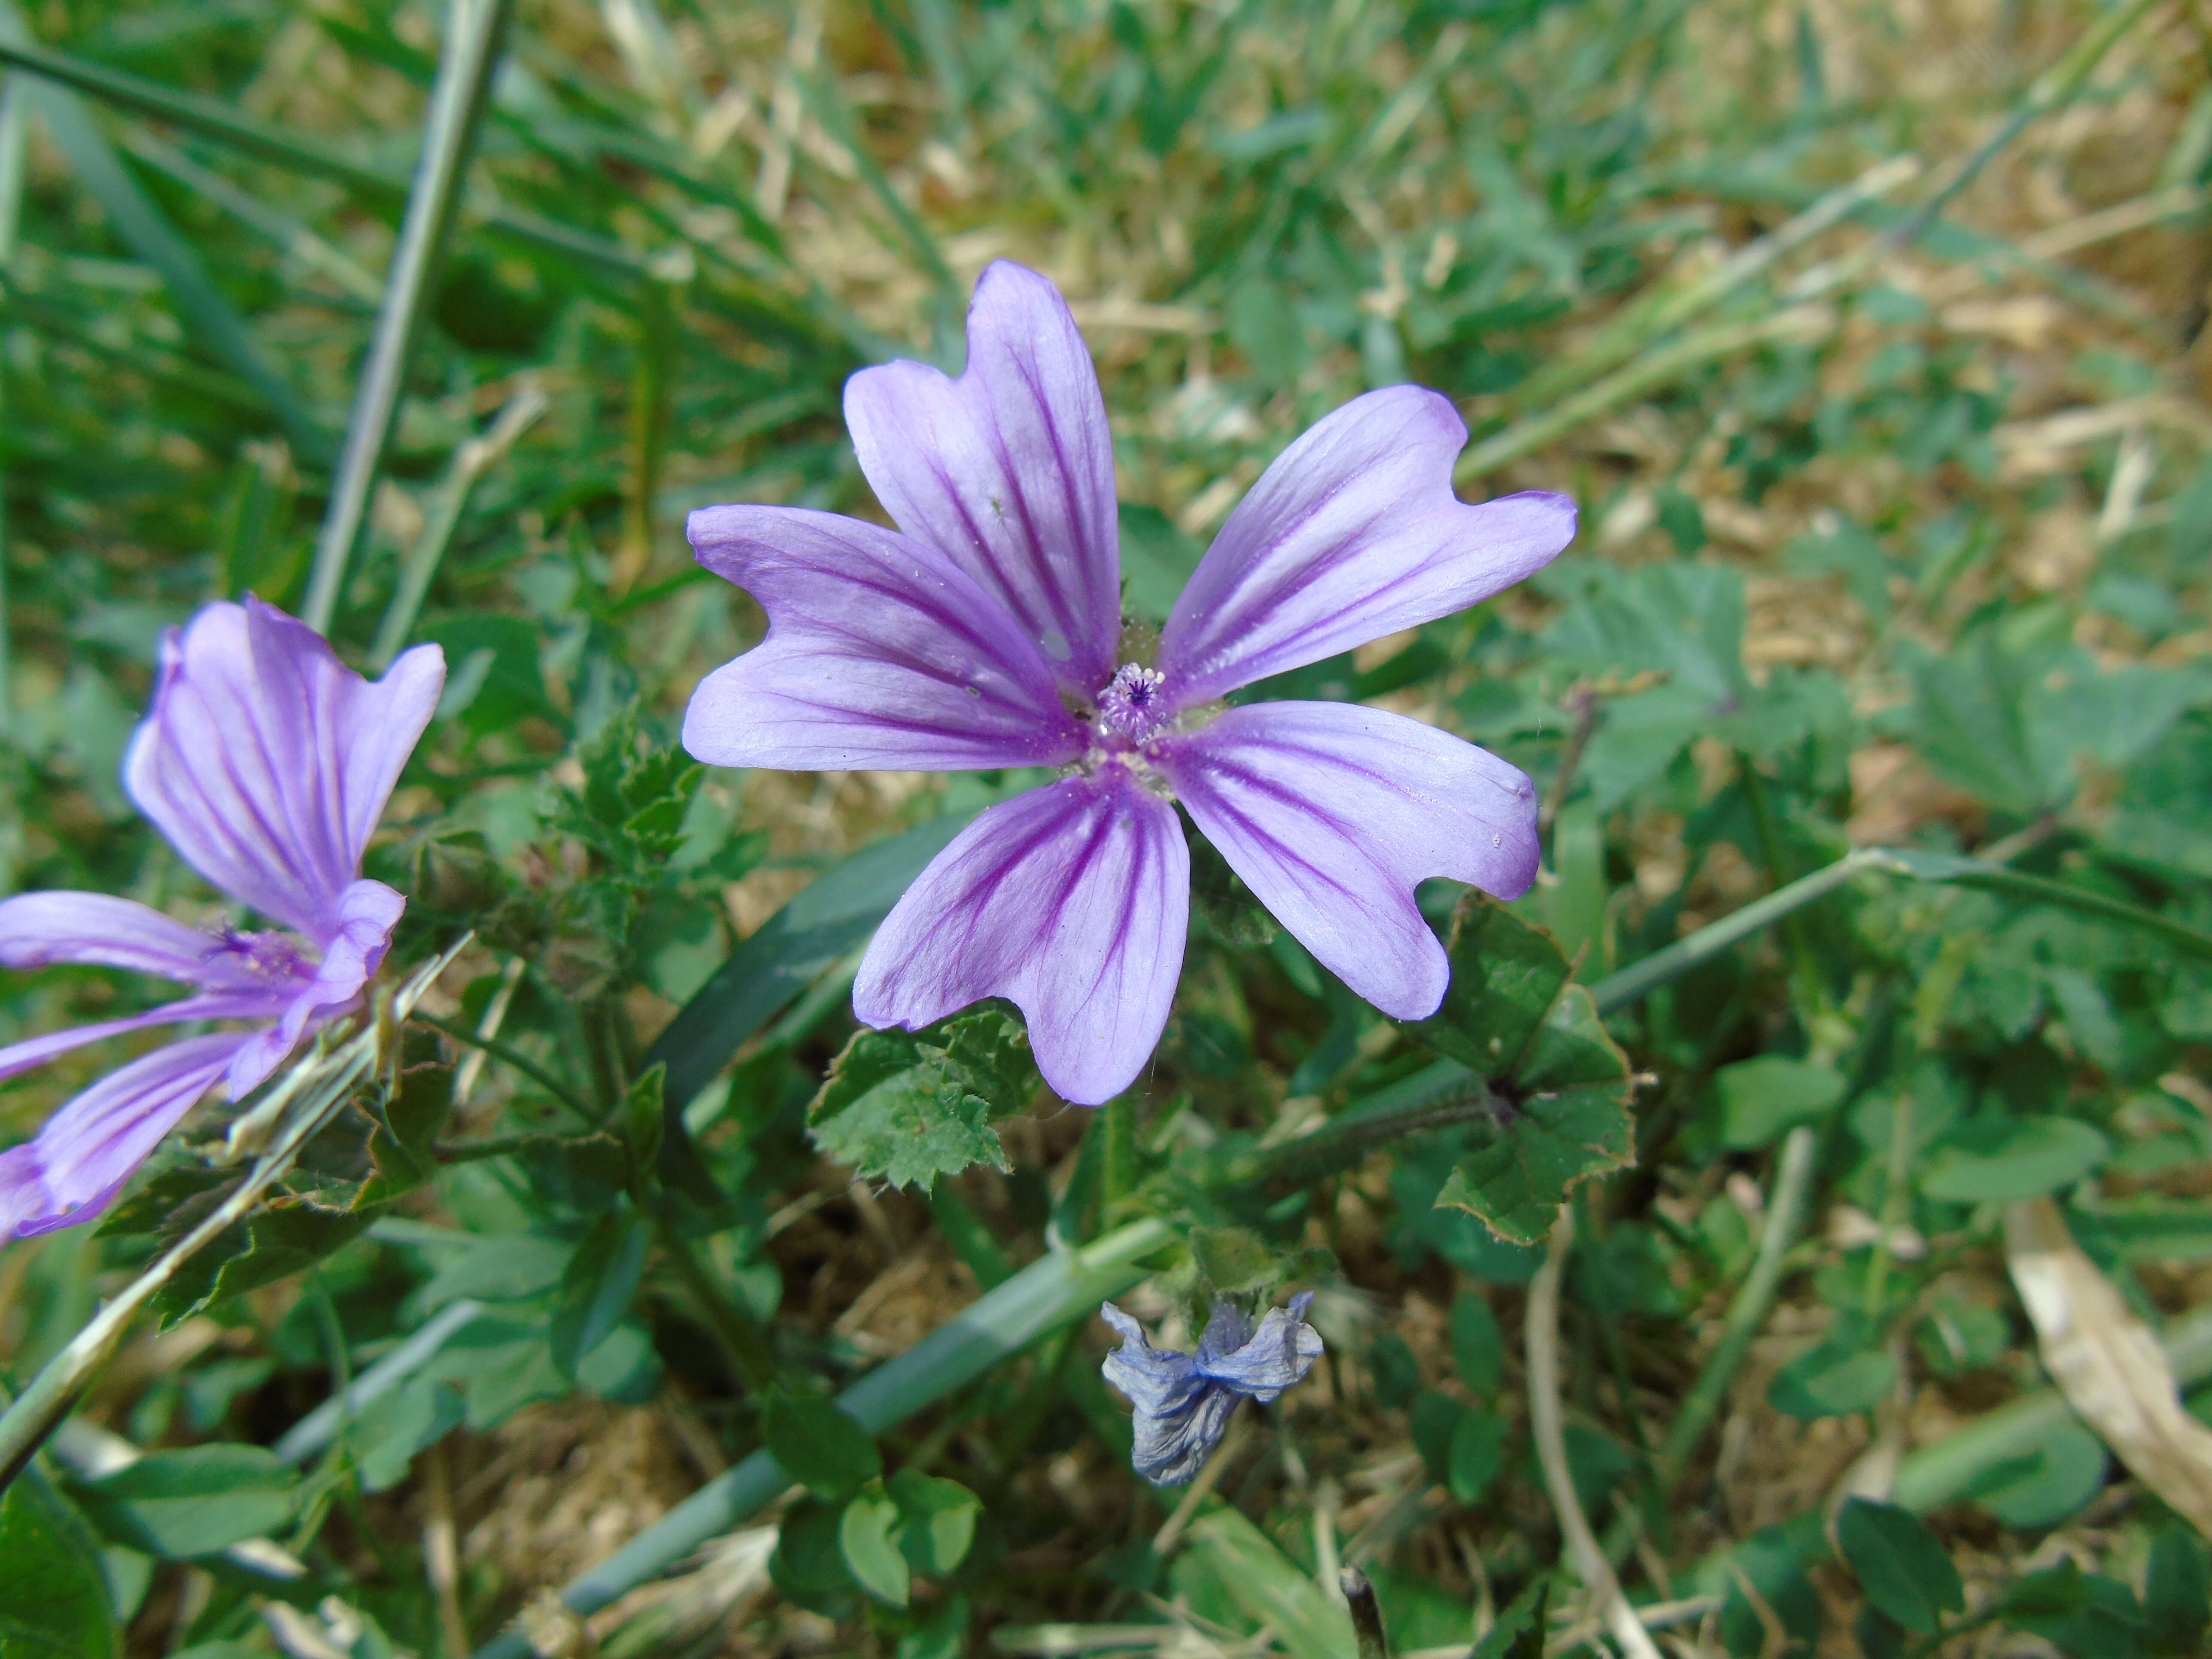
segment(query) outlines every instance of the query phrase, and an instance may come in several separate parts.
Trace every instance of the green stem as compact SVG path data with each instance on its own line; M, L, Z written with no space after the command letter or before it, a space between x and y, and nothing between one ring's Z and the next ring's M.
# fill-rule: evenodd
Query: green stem
M1024 1268L912 1348L879 1367L840 1395L837 1403L872 1432L880 1433L942 1399L1046 1333L1093 1314L1101 1300L1120 1294L1145 1275L1140 1262L1172 1242L1166 1223L1149 1218L1123 1227L1081 1249L1055 1251ZM793 1483L764 1449L711 1481L611 1558L565 1587L561 1598L573 1612L587 1615L679 1561L707 1540L736 1527L787 1492ZM508 1630L479 1650L477 1659L527 1659L532 1649L520 1632Z
M1601 1014L1614 1012L1686 973L1762 928L1844 885L1855 875L1866 869L1897 867L1887 849L1863 848L1758 900L1593 985L1590 991Z
M1316 1133L1275 1146L1216 1152L1200 1164L1198 1178L1206 1187L1237 1186L1278 1179L1295 1179L1322 1171L1340 1171L1371 1148L1413 1133L1496 1117L1500 1107L1486 1085L1457 1062L1443 1061L1419 1075L1433 1080L1432 1088L1389 1110L1364 1114L1359 1106L1351 1107Z
M477 482L549 405L545 393L534 381L525 383L482 437L472 437L457 447L425 527L401 567L394 594L381 623L369 657L369 668L380 674L397 657L411 633L434 575L453 538Z
M1110 1217L1116 1204L1133 1190L1137 1183L1136 1091L1128 1091L1110 1099L1103 1107L1098 1129L1105 1139L1101 1190L1105 1213Z
M1768 1206L1765 1221L1754 1264L1729 1305L1719 1342L1705 1363L1661 1444L1657 1462L1662 1492L1672 1490L1724 1401L1737 1369L1764 1322L1782 1277L1786 1257L1796 1239L1815 1165L1818 1139L1811 1128L1801 1126L1787 1138Z
M536 1082L585 1121L595 1121L599 1115L550 1073L510 1046L495 1038L483 1036L454 1022L418 1012L413 1018L419 1023L428 1025L456 1042L479 1049Z
M699 1260L687 1239L664 1217L664 1205L649 1206L657 1240L739 1382L757 1398L766 1394L777 1382L778 1369L769 1334L746 1311L734 1304Z
M423 149L392 261L374 335L334 478L331 498L318 544L303 617L317 631L327 633L394 420L417 326L428 299L438 257L453 220L512 0L453 0L443 59L432 99Z
M1749 754L1738 751L1739 774L1773 890L1779 892L1790 885L1791 878L1771 798L1763 777ZM1804 930L1802 915L1793 909L1783 920L1808 1026L1826 1002L1818 964Z

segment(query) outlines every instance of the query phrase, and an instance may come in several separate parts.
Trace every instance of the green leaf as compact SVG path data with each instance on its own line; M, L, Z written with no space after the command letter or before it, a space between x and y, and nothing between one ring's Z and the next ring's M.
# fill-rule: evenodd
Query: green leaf
M291 1520L297 1503L296 1474L263 1447L237 1444L215 1444L149 1453L98 1480L86 1482L82 1488L87 1511L106 1536L123 1546L167 1559L189 1559L216 1553L231 1545L276 1530Z
M408 1067L400 1073L397 1088L386 1102L368 1146L376 1171L362 1186L354 1206L359 1210L379 1206L429 1181L440 1168L433 1145L450 1118L454 1071L445 1066L425 1065Z
M1468 1505L1479 1502L1494 1480L1502 1466L1506 1425L1501 1419L1488 1412L1468 1410L1461 1414L1453 1429L1447 1455L1449 1487L1455 1499Z
M1916 1515L1897 1505L1853 1497L1844 1504L1835 1523L1838 1545L1872 1604L1904 1628L1925 1636L1938 1629L1943 1614L1964 1612L1964 1581L1942 1545Z
M1437 1196L1437 1206L1462 1208L1481 1218L1496 1236L1516 1243L1531 1245L1545 1237L1559 1206L1575 1186L1633 1162L1633 1126L1627 1104L1631 1085L1627 1059L1606 1033L1589 992L1580 986L1567 986L1505 1085L1513 1110L1503 1123L1480 1126L1479 1144L1461 1159Z
M1765 1146L1797 1124L1819 1118L1840 1102L1846 1088L1843 1078L1829 1066L1769 1054L1724 1066L1714 1073L1713 1085L1722 1118L1722 1140L1726 1146L1746 1151Z
M2109 1467L2109 1453L2100 1437L2071 1415L2057 1420L2036 1440L2016 1448L2017 1453L1963 1493L2008 1526L2024 1531L2055 1525L2080 1511L2103 1488Z
M947 1020L919 1033L860 1030L838 1057L807 1115L813 1139L825 1155L853 1167L861 1176L933 1190L935 1179L982 1162L1003 1172L1011 1168L991 1121L1018 1112L1036 1091L1025 1031L1019 1022L997 1009L988 1008Z
M2078 1181L2110 1155L2111 1145L2099 1131L2075 1120L2054 1116L1978 1118L1952 1126L1922 1156L1918 1177L1919 1190L1928 1198L1957 1204L2008 1201L2048 1194Z
M1826 1342L1792 1358L1778 1370L1768 1385L1768 1403L1787 1414L1807 1419L1871 1412L1890 1393L1898 1376L1898 1361L1887 1350Z
M840 1547L847 1567L862 1588L878 1599L899 1608L907 1606L910 1596L910 1569L896 1537L900 1523L900 1509L878 1481L872 1481L848 1503L842 1514L839 1528Z
M551 1318L549 1334L555 1363L565 1372L573 1374L579 1361L613 1332L627 1314L641 1279L648 1237L646 1223L634 1213L622 1209L602 1214L578 1244L564 1272Z
M2154 1652L2185 1656L2200 1652L2208 1623L2212 1623L2212 1563L2203 1541L2188 1527L2178 1523L2163 1528L2154 1540L2146 1575L2144 1608L2148 1644Z
M1504 1340L1500 1327L1486 1300L1476 1293L1462 1291L1455 1297L1450 1314L1450 1342L1455 1366L1469 1389L1480 1397L1496 1393L1501 1379Z
M924 1621L900 1638L893 1659L960 1659L971 1612L966 1598L957 1595L946 1598Z
M915 1571L939 1576L953 1571L966 1555L972 1543L981 1500L958 1481L926 1475L912 1469L902 1469L885 1484L899 1510L898 1541L908 1562Z
M787 1476L823 1498L836 1498L848 1494L881 1477L882 1460L873 1438L858 1420L827 1398L776 1392L770 1394L763 1413L762 1433L768 1449Z
M1430 1019L1404 1024L1407 1030L1435 1051L1459 1060L1479 1076L1494 1079L1510 1076L1569 977L1569 965L1553 939L1504 908L1471 893L1455 912L1448 947L1451 975L1443 1002Z
M1469 1655L1469 1659L1543 1659L1547 1633L1548 1598L1551 1583L1549 1577L1540 1577L1516 1596Z
M0 1498L0 1659L111 1659L118 1651L118 1635L97 1540L76 1512L33 1466L21 1471Z
M2079 1573L2079 1605L2071 1612L2054 1613L2027 1610L2015 1596L2008 1596L2005 1622L2014 1628L2044 1638L2070 1659L2136 1659L2144 1650L2145 1632L2142 1612L2131 1589L2124 1583L2100 1574Z
M197 1312L313 1266L358 1237L374 1219L374 1212L354 1207L331 1207L297 1198L275 1200L229 1228L180 1267L173 1278L149 1300L148 1305L170 1328Z
M859 1604L854 1579L846 1562L842 1546L842 1506L808 1497L787 1508L781 1520L776 1548L769 1565L775 1589L795 1605L836 1620L848 1616Z
M368 1405L348 1431L357 1453L363 1489L372 1492L386 1492L406 1479L415 1456L466 1420L468 1415L463 1395L449 1382L419 1375Z
M1558 1206L1572 1186L1632 1161L1634 1130L1627 1109L1630 1073L1626 1058L1607 1034L1586 989L1568 986L1570 965L1549 935L1471 891L1455 911L1448 948L1452 975L1437 1015L1404 1027L1427 1045L1487 1079L1504 1107L1498 1121L1476 1126L1476 1141L1435 1197L1437 1206L1462 1208L1479 1217L1502 1239L1525 1245L1544 1237Z

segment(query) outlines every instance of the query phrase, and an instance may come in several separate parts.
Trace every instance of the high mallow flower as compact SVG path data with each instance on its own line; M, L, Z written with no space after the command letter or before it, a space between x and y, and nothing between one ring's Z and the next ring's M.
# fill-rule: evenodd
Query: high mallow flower
M1107 1354L1101 1367L1106 1379L1133 1401L1133 1468L1158 1486L1182 1485L1192 1479L1221 1437L1240 1400L1248 1396L1264 1405L1304 1378L1323 1350L1322 1337L1303 1317L1314 1293L1295 1295L1287 1309L1269 1309L1255 1328L1232 1303L1217 1302L1194 1354L1152 1348L1139 1322L1109 1302L1102 1305L1101 1317L1123 1337L1122 1346Z
M968 317L968 365L958 380L910 361L861 370L847 382L844 409L863 472L903 533L822 512L753 505L694 512L687 532L702 564L750 592L768 613L766 641L702 680L688 707L684 745L708 764L812 770L1056 768L1060 780L984 811L921 873L872 939L854 985L855 1015L869 1025L919 1028L988 996L1020 1006L1043 1078L1068 1101L1095 1105L1131 1085L1164 1028L1188 925L1188 855L1176 801L1262 903L1323 965L1388 1015L1425 1018L1443 999L1449 963L1413 897L1421 878L1448 876L1508 897L1526 890L1538 864L1535 793L1524 774L1474 746L1407 717L1357 705L1296 701L1224 705L1238 688L1473 605L1540 568L1572 538L1576 511L1566 496L1531 491L1469 507L1454 497L1449 474L1467 431L1447 398L1410 385L1370 392L1328 415L1281 453L1224 523L1158 635L1122 623L1111 436L1092 363L1065 302L1041 275L1002 261L982 274Z
M402 768L434 709L445 678L442 653L434 645L407 651L375 684L345 667L319 635L251 597L244 605L215 603L164 640L151 710L134 736L123 768L125 790L185 861L217 888L284 931L201 930L131 900L95 893L41 890L0 901L0 965L21 969L58 963L96 964L158 975L197 988L194 994L136 1016L86 1025L0 1048L0 1078L13 1076L87 1042L149 1026L194 1021L248 1021L247 1028L186 1037L125 1065L61 1107L33 1140L0 1154L0 1243L88 1220L102 1212L167 1133L219 1079L236 1101L267 1078L307 1033L359 1006L362 989L380 963L405 900L388 885L362 878L362 854Z

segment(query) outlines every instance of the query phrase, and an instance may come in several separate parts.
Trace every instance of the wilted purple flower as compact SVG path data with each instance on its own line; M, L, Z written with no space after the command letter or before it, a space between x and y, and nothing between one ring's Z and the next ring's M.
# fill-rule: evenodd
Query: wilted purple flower
M1255 1329L1233 1304L1217 1303L1194 1355L1152 1348L1138 1322L1110 1303L1103 1304L1100 1316L1124 1338L1121 1347L1108 1354L1101 1365L1105 1378L1131 1400L1133 1408L1133 1468L1158 1486L1182 1485L1191 1480L1220 1439L1240 1398L1249 1397L1265 1405L1304 1378L1324 1348L1320 1334L1303 1317L1314 1293L1294 1296L1287 1309L1269 1309Z
M1055 288L1038 274L1001 261L982 274L969 313L968 367L957 380L910 361L863 370L848 381L844 407L861 468L903 534L819 511L730 505L693 513L688 532L702 564L748 590L768 612L767 640L701 682L685 718L685 747L708 764L802 769L1059 768L1061 780L984 811L924 871L874 936L854 985L855 1014L871 1025L918 1028L992 995L1020 1006L1045 1080L1071 1102L1103 1103L1135 1079L1165 1024L1186 941L1189 855L1172 802L1178 800L1259 899L1328 969L1387 1014L1419 1018L1441 1002L1449 964L1413 898L1422 878L1448 876L1510 897L1526 890L1538 866L1535 794L1524 774L1480 750L1414 720L1355 704L1285 702L1224 708L1237 689L1476 604L1540 568L1572 538L1576 511L1568 497L1538 491L1462 505L1449 480L1467 431L1447 398L1410 385L1368 392L1317 423L1278 457L1216 536L1159 635L1122 625L1112 440L1085 343Z
M284 932L202 931L131 900L90 892L35 891L0 902L0 965L21 970L57 963L98 964L158 975L196 987L198 994L137 1016L79 1027L0 1048L1 1079L106 1036L164 1024L239 1019L252 1028L186 1038L128 1063L67 1103L32 1141L0 1154L0 1243L90 1219L106 1207L166 1133L219 1078L238 1100L269 1076L306 1033L353 1008L383 956L405 900L388 885L361 878L362 854L400 771L434 711L444 679L443 653L434 645L410 650L374 684L344 666L320 635L283 613L250 597L245 605L215 603L164 640L151 711L135 734L124 766L125 787L182 858L213 884Z

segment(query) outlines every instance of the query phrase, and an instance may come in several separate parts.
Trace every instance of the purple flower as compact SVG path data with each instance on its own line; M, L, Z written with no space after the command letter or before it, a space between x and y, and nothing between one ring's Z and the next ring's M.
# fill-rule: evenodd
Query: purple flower
M1105 1378L1131 1400L1133 1408L1133 1468L1160 1486L1185 1484L1195 1474L1220 1438L1240 1399L1248 1396L1265 1405L1304 1377L1323 1349L1321 1336L1303 1317L1314 1293L1294 1296L1287 1309L1269 1309L1255 1329L1238 1310L1228 1302L1217 1303L1194 1356L1152 1347L1139 1323L1109 1302L1102 1305L1101 1316L1123 1337L1122 1346L1107 1355L1101 1366Z
M687 710L685 746L708 764L802 769L1059 768L1060 780L985 811L922 873L875 934L854 985L855 1014L869 1025L918 1028L992 995L1021 1007L1044 1079L1067 1100L1095 1105L1133 1083L1165 1025L1188 921L1188 856L1176 800L1278 920L1344 982L1389 1015L1424 1018L1442 1000L1448 960L1413 900L1422 878L1447 876L1510 897L1526 890L1537 868L1536 802L1525 775L1480 749L1409 718L1354 704L1283 702L1224 708L1228 692L1482 601L1546 564L1573 536L1572 501L1540 491L1462 505L1449 480L1467 431L1447 398L1413 386L1373 391L1327 416L1281 454L1225 522L1158 635L1122 624L1111 435L1091 362L1063 300L1043 276L1002 261L981 277L969 318L969 365L958 380L910 361L862 370L847 383L845 410L863 472L904 534L818 511L750 506L709 507L691 515L688 532L702 564L750 592L770 621L763 643L704 678Z
M186 1038L128 1063L66 1103L32 1141L0 1154L0 1243L90 1219L103 1210L170 1129L219 1078L236 1101L269 1077L305 1034L359 1006L362 988L378 967L405 901L388 885L361 878L363 853L402 768L433 713L445 678L442 653L433 645L406 652L375 684L345 667L321 636L283 612L252 599L212 605L164 640L151 712L136 732L123 769L125 789L185 861L217 888L284 931L202 931L126 898L71 891L32 892L0 902L0 965L20 969L82 963L148 973L195 987L195 994L140 1015L91 1024L0 1048L0 1078L15 1075L69 1050L115 1034L184 1021L246 1021L250 1028Z

